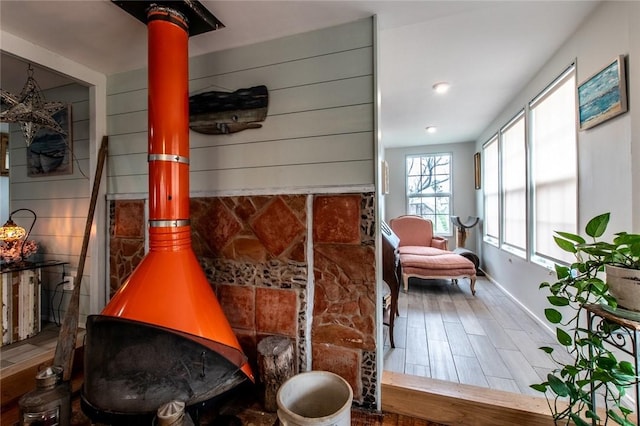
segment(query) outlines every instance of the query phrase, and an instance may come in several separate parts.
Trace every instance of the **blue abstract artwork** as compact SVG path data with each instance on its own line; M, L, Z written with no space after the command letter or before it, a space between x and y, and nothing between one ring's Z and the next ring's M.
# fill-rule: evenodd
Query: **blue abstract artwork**
M627 110L625 76L624 69L624 58L620 56L602 70L583 83L578 88L579 121L581 130L585 130L612 118L626 111Z

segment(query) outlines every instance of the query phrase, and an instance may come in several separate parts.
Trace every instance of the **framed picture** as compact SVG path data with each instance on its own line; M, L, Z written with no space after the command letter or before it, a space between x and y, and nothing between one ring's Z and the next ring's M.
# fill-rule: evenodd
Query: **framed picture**
M50 129L44 128L40 129L27 149L27 156L28 176L33 177L38 177L54 175L69 174L73 173L72 164L72 140L72 123L71 104L56 113L52 116L65 131L66 135L54 131Z
M9 176L9 137L8 133L0 133L0 176Z
M386 160L382 160L381 165L382 190L383 195L384 194L389 194L389 173L388 164Z
M481 189L481 156L480 152L478 152L474 154L474 178L475 188L476 190Z
M577 91L578 105L579 129L584 131L627 111L628 107L627 105L626 82L624 55L619 55L603 69L592 76L579 85Z

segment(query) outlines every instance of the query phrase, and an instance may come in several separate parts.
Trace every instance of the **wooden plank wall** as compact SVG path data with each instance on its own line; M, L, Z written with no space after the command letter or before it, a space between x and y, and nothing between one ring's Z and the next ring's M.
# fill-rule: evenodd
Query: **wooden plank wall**
M37 219L30 238L38 242L43 258L68 262L67 273L77 268L83 237L90 196L89 141L89 88L74 83L43 91L46 101L60 101L72 104L73 136L73 174L55 175L43 177L28 177L27 172L27 147L18 124L10 124L11 173L10 178L10 209L29 208L37 214ZM70 292L62 292L62 287L54 294L56 284L61 282L62 271L57 268L43 270L43 296L42 318L52 319L50 305L55 306L56 316L64 314ZM83 324L88 311L89 299L88 283L90 279L90 268L85 268L80 306L80 319ZM22 226L30 226L32 215L27 212L19 212L14 219ZM61 296L65 299L60 303Z
M270 95L268 115L261 129L248 130L230 135L206 135L190 132L191 156L191 193L207 193L244 192L277 190L294 192L306 189L374 184L374 139L373 24L371 18L335 27L196 57L190 59L190 93L195 94L213 90L228 91L266 84ZM109 131L108 194L147 194L147 68L111 76L108 80L108 125ZM198 43L197 35L189 43Z

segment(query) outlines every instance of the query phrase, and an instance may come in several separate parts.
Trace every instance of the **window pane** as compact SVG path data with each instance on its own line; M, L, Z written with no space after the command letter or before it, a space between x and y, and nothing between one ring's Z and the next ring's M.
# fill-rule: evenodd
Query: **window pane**
M483 177L484 199L484 230L485 238L488 237L496 242L499 240L499 176L498 149L497 136L486 144L483 149L483 164L482 169Z
M407 190L409 195L417 194L418 190L420 186L420 176L408 176L407 181Z
M572 255L559 249L553 239L554 231L576 232L577 202L577 158L575 116L575 71L571 70L544 98L531 107L532 139L532 170L534 197L534 250L536 254L556 260L570 262L574 260Z
M437 234L450 234L450 208L449 204L450 198L448 197L438 197L435 199L436 203L436 216L433 220L434 224L434 232Z
M502 161L503 221L503 242L522 251L526 251L526 162L525 133L525 122L523 114L501 132Z

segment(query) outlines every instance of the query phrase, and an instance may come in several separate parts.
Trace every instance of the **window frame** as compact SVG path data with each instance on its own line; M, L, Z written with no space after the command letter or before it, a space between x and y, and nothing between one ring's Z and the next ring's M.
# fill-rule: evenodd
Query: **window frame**
M454 157L452 152L435 152L431 153L425 153L409 154L405 155L405 210L406 214L415 214L410 212L411 199L418 198L448 198L448 214L446 218L449 232L439 232L437 224L434 222L434 235L449 237L453 237L453 227L450 218L453 213L453 168ZM410 158L439 157L444 156L448 157L448 166L449 192L435 192L432 194L410 195L409 191L409 177L408 162ZM434 213L435 219L439 216L445 216ZM419 216L431 219L431 218L420 214Z
M558 230L577 234L579 214L579 178L577 120L575 118L577 110L577 101L576 97L577 83L577 68L575 62L564 69L558 76L527 104L527 114L530 121L532 121L532 111L535 107L555 93L557 88L564 84L573 77L573 99L576 107L573 110L574 118L572 127L574 139L573 143L574 147L575 163L574 175L575 187L574 197L575 201L575 214L573 218L574 229L560 229ZM529 147L529 174L530 226L529 232L530 240L529 248L530 252L529 258L532 263L542 266L548 269L554 270L556 264L569 265L572 260L559 259L547 254L538 252L536 248L536 229L537 225L536 216L536 196L535 191L536 185L534 165L534 144L533 137L534 125L530 124L528 133Z
M570 264L572 260L568 257L562 258L563 253L555 249L553 231L540 235L540 220L550 228L562 228L556 230L576 233L579 225L579 154L577 116L577 68L574 60L560 72L519 111L482 144L483 219L483 242L498 248L507 253L516 255L531 263L553 270L556 264ZM509 178L505 173L504 161L505 153L503 135L520 119L524 119L524 143L526 244L524 250L505 241L506 216L504 180ZM566 150L557 155L575 161L573 169L566 174L545 173L544 165L554 158L547 157L555 151L552 145L533 146L535 137L542 141L556 141ZM548 208L541 213L536 210L540 192L536 193L536 189L540 191L546 189L546 198L548 205L556 205L558 201L571 200L562 207L572 213L558 221L544 219L550 217ZM546 119L543 115L536 116L536 108L559 89L566 90L565 94L557 99L558 105L555 109L551 103L546 110L539 110L541 114L547 113ZM497 200L491 199L495 194L487 196L487 189L491 189L488 179L497 181ZM545 128L544 124L536 128L536 120L545 119L546 127L552 133L534 134ZM497 224L492 224L493 231L497 236L487 232L490 217L497 216ZM537 162L534 157L541 146L547 156ZM561 117L569 118L573 114L573 119L552 121L556 112ZM547 181L535 177L536 173L547 177ZM487 158L492 163L496 166L487 167ZM498 209L494 215L487 212L492 209ZM491 167L498 169L491 177ZM570 86L562 86L569 81L574 81ZM570 137L573 142L563 145ZM564 107L574 104L570 110ZM552 170L559 170L557 166Z
M500 221L500 248L505 251L525 259L527 258L527 252L529 245L529 186L528 147L528 121L527 112L524 107L499 130L499 163L500 185L499 189ZM522 121L523 127L523 150L524 156L522 165L524 172L524 195L525 199L524 208L524 245L521 247L506 241L506 237L507 217L506 212L505 169L505 143L504 134L514 127L519 121Z
M485 220L485 226L483 226L483 241L495 247L500 247L502 215L500 204L501 203L500 198L500 147L498 134L496 133L485 142L482 147L482 163L483 193L483 216ZM489 157L487 154L487 148L495 142L496 154L496 164L498 165L496 178L497 182L497 204L496 209L498 218L497 219L497 231L498 235L492 235L488 234L486 225L487 211L487 189L491 187L487 184L487 180L490 174L491 168L487 166L487 161Z

